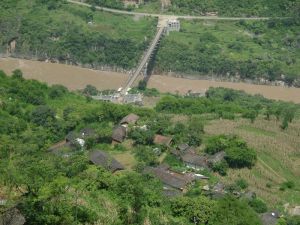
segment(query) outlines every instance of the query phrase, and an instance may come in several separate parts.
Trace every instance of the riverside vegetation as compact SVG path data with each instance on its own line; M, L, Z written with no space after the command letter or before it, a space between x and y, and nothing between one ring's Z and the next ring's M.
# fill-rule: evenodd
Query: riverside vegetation
M58 61L64 63L83 65L96 68L103 66L121 68L127 70L132 69L137 63L142 53L147 47L155 32L156 20L151 18L135 18L128 16L118 15L102 12L97 12L85 7L74 6L63 1L25 0L6 0L0 2L0 52L5 54L8 44L16 40L16 45L12 55L16 57L22 57L43 60Z
M288 85L293 85L299 87L300 51L299 52L300 41L299 37L300 23L299 15L291 9L297 10L298 5L297 1L286 0L277 4L261 0L256 3L256 8L261 9L260 5L265 5L264 10L270 10L276 16L290 16L286 18L273 19L266 21L240 21L236 22L224 21L181 21L181 32L171 32L169 36L163 38L154 61L154 71L161 73L167 73L172 72L189 75L211 77L219 77L227 79L234 78L246 80L255 80L260 82L283 81ZM62 0L56 1L33 0L9 1L0 2L0 52L5 53L8 45L16 40L16 47L13 51L12 56L70 63L95 68L118 68L129 70L135 68L142 54L147 48L155 32L157 21L152 18L137 17L118 15L97 11L93 8L82 7L69 4ZM251 4L229 4L224 1L210 1L210 4L220 4L220 8L225 9L224 4L237 10L238 6L247 11ZM113 8L115 4L119 5L120 1L94 1L87 1L95 5L102 5ZM182 1L183 8L189 5L196 9L198 4L207 5L207 1ZM173 1L173 7L180 3ZM266 6L269 4L279 9ZM145 5L154 3L146 1ZM283 5L287 7L278 7Z
M167 95L162 98L154 109L127 105L120 105L95 101L79 93L69 92L65 87L58 85L51 86L32 80L23 80L21 71L17 70L9 77L0 72L0 118L1 122L0 137L0 174L1 197L8 201L5 205L0 207L1 213L11 207L17 207L24 216L29 224L164 224L198 224L221 225L225 220L234 225L242 224L249 225L260 224L258 214L266 211L268 207L273 208L274 204L269 205L269 199L263 195L258 197L255 201L237 198L231 193L249 188L256 188L252 181L234 177L232 173L245 170L254 171L260 162L261 153L240 137L230 135L226 132L222 135L212 134L211 129L215 121L239 121L245 118L252 125L263 116L265 123L272 124L273 119L287 122L286 126L278 126L282 133L290 132L290 127L299 126L299 105L268 100L258 96L251 96L242 92L219 88L209 90L206 97L196 98ZM174 170L181 171L185 169L184 165L170 154L170 149L183 142L195 146L199 152L206 151L209 155L224 149L228 155L225 162L215 168L215 172L206 171L205 174L210 178L208 183L212 185L221 179L230 180L227 195L219 199L212 199L200 190L206 182L201 181L190 187L185 195L169 199L162 195L162 185L155 177L141 173L145 167L158 165L161 158L151 150L157 146L153 144L153 137L156 133L173 136L174 142L170 148L161 148L166 157L162 160L170 165ZM74 150L68 157L52 154L48 148L65 137L69 131L77 131L86 127L94 128L98 138L89 140L83 150ZM116 174L90 164L87 155L93 149L101 149L121 160L131 157L130 166L126 170ZM140 116L139 125L147 124L148 130L133 129L129 134L128 141L111 147L112 128L128 113L135 113ZM281 201L299 201L285 198L291 194L297 193L298 181L293 178L294 171L290 170L286 178L290 183L282 183L282 189L275 182L271 188L287 194L277 196L281 199L275 204L280 207ZM294 225L297 220L287 215L280 220L282 224ZM91 85L84 90L85 94L95 90ZM300 156L294 156L296 161ZM229 171L223 170L229 167Z

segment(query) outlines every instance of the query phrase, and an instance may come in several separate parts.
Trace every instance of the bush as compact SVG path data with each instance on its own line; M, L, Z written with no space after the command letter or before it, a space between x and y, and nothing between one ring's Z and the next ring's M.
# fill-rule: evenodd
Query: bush
M23 78L23 74L21 70L17 69L13 71L12 74L12 78L17 79L18 79L22 80Z
M249 200L249 205L258 213L263 213L267 212L268 208L267 210L267 206L264 201L261 200L257 198L254 199L250 201Z
M228 164L227 163L225 160L221 160L223 161L216 163L212 166L212 170L215 172L217 172L221 175L223 176L227 175Z
M242 189L246 189L248 186L248 184L246 180L244 179L239 179L236 181L236 185L240 187Z
M286 189L293 189L295 187L295 183L292 181L285 181L287 182L283 182L280 187L280 190L284 191Z
M205 152L212 155L218 152L223 151L227 148L228 148L230 144L229 142L229 138L227 136L223 135L219 135L219 136L210 137L207 142L206 145Z
M32 113L31 118L32 122L38 125L43 126L47 125L50 121L51 122L55 120L55 111L48 106L47 105L43 105L35 108Z
M50 98L53 99L58 98L64 96L67 92L67 88L61 85L53 85L50 90L49 95Z
M229 167L234 168L239 168L246 167L250 168L255 164L256 158L256 152L252 149L247 146L246 142L236 136L220 135L219 136L215 136L208 139L205 150L206 153L210 154L214 154L221 151L225 151L226 155L225 159L229 166Z
M231 147L226 150L226 160L231 168L241 168L246 167L250 168L255 164L256 158L256 154L254 150L250 148L243 148L235 147Z
M83 92L84 94L89 95L91 96L99 94L98 93L98 92L97 88L91 85L87 85L84 89Z

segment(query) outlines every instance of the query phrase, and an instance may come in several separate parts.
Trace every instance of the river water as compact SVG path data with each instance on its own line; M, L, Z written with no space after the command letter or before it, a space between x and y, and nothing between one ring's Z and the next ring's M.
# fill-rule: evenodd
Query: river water
M90 84L96 87L100 90L109 89L116 89L124 85L129 75L120 73L94 70L82 68L75 66L34 61L28 60L8 58L0 58L0 69L9 74L15 69L20 69L23 71L25 79L34 79L51 84L62 84L71 90L82 89L88 84ZM148 83L148 87L157 89L162 92L181 93L185 93L190 90L197 92L200 92L211 87L225 87L239 90L243 90L251 94L261 94L267 98L288 101L292 101L296 103L300 103L300 88L292 88L273 86L258 85L242 83L222 82L203 80L193 80L157 75L152 75Z

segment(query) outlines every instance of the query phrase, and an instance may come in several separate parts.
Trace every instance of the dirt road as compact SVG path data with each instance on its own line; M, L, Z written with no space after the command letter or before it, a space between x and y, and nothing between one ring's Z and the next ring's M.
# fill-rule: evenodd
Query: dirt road
M51 84L61 84L72 90L80 89L84 88L87 84L92 84L101 90L108 89L116 89L124 85L127 80L128 75L120 73L101 71L97 71L68 65L56 64L26 60L7 58L0 58L0 70L4 70L6 73L10 73L15 69L20 69L24 72L24 77L28 79L36 79ZM153 75L150 79L148 87L156 88L162 92L170 92L174 93L178 91L180 93L185 93L189 90L197 91L201 91L210 87L225 87L239 90L243 90L251 94L261 94L267 98L295 102L300 104L300 88L289 88L269 86L240 83L223 82L219 82L204 80L192 80L181 78L168 77L168 76Z
M158 14L142 12L135 12L115 9L104 7L94 6L97 10L109 12L118 14L133 15L143 16L158 17L168 17L172 18L189 19L193 19L212 20L229 20L233 21L246 20L267 20L270 18L268 17L229 17L209 16L200 16L180 15L174 15L162 14ZM76 0L67 0L67 2L87 7L89 7L89 8L93 5L82 2L80 2Z

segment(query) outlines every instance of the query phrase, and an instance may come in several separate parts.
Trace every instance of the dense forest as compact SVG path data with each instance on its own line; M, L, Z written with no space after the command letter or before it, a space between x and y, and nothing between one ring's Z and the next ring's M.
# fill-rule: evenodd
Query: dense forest
M206 0L200 0L202 1L194 0L172 0L172 5L170 11L174 12L190 14L192 13L197 14L204 14L207 12L216 12L220 15L225 16L234 16L232 17L244 16L248 17L259 16L266 17L271 16L276 17L285 16L289 16L299 12L299 8L300 6L299 1L295 0L244 0L240 1L234 0L212 0L214 1Z
M58 62L82 65L95 68L101 68L101 66L116 67L126 69L132 69L138 61L140 56L147 46L155 31L155 19L143 18L134 21L132 17L124 16L119 16L101 12L96 12L91 9L87 8L78 7L67 4L63 1L43 1L39 0L21 1L13 0L15 1L0 1L0 52L4 53L8 50L12 56L30 58L41 60L58 61ZM15 46L8 46L15 41Z
M289 85L300 86L299 75L300 61L299 63L300 51L300 43L299 34L300 26L299 19L293 18L284 20L254 21L225 22L197 21L190 22L186 21L181 21L181 31L170 33L170 35L163 39L156 58L156 63L155 67L158 72L175 72L181 74L194 74L196 78L198 73L208 77L221 77L225 79L235 78L242 79L256 80L262 83L277 80L281 80Z
M256 150L249 147L245 141L236 136L205 136L203 128L203 120L196 115L211 113L224 118L242 115L251 120L256 120L251 115L265 115L267 120L275 116L290 124L298 115L297 111L299 106L293 104L271 101L264 98L226 89L211 89L206 97L198 98L172 96L168 95L159 102L155 109L93 101L87 96L70 92L65 87L58 85L48 86L33 80L24 80L20 70L15 70L10 78L0 72L0 123L0 158L0 197L6 199L6 203L0 206L0 212L5 214L12 207L17 208L26 220L26 224L148 224L196 224L223 225L225 221L233 225L254 225L261 224L258 213L266 212L268 208L265 202L259 198L249 199L236 197L234 193L246 191L248 183L241 178L226 188L226 195L216 198L202 191L200 187L204 185L205 181L198 181L183 195L171 198L164 195L162 183L154 176L141 172L148 166L158 166L161 157L153 150L159 147L165 157L164 162L169 164L176 171L184 171L184 165L170 154L171 149L177 145L184 142L196 147L205 144L205 153L212 155L224 149L227 155L224 161L214 166L212 171L202 171L210 178L209 185L215 184L218 180L215 172L226 176L226 168L237 170L246 167L250 169L256 162ZM101 149L115 156L132 154L136 162L133 167L115 174L101 167L93 165L88 161L88 153L94 149ZM76 132L87 127L95 130L96 136L87 140L85 147L78 146L66 155L54 154L48 149L55 143L64 139L71 130ZM128 136L133 142L116 145L111 145L112 128L128 113L135 113L140 116L139 125L146 124L147 130L133 127ZM174 136L174 141L170 147L164 147L153 143L154 134ZM186 123L172 121L172 113L182 113L190 115ZM299 219L285 216L279 220L280 224L296 225ZM293 187L295 183L291 182L285 185Z
M295 0L243 0L241 1L233 0L171 0L171 5L167 8L165 13L183 14L190 15L206 15L206 13L214 12L221 16L244 17L252 17L256 16L265 17L284 17L299 14L300 9L300 5L299 1ZM101 6L120 9L134 10L134 7L127 7L124 5L122 0L85 0L85 2L96 5ZM139 6L139 11L152 11L157 12L161 10L161 4L160 0L145 0L143 4Z

